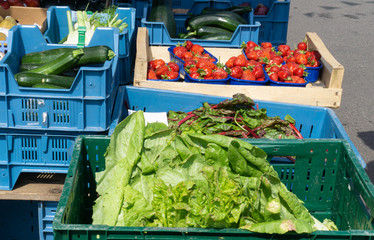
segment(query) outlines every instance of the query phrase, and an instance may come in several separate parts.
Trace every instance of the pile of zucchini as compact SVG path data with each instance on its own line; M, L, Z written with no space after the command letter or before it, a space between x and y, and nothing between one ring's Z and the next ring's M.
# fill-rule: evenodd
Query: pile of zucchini
M187 18L185 22L185 26L188 32L178 34L178 37L184 39L195 39L218 40L230 40L237 27L241 24L248 24L248 21L241 16L252 11L252 8L249 6L234 6L229 8L223 9L210 8L208 7L203 9L200 15L193 15Z
M61 89L69 89L74 81L76 75L80 67L95 64L103 64L105 61L113 58L116 54L107 46L101 45L99 46L87 47L79 49L75 48L58 48L25 54L21 59L21 63L19 71L15 76L15 78L19 86L26 87L40 88Z

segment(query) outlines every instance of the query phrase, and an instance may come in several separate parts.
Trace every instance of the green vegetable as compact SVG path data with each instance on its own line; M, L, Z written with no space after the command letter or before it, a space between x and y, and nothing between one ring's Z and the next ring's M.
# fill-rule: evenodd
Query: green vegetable
M82 49L75 49L77 50L70 51L65 53L59 57L50 62L44 64L39 67L36 68L28 71L29 72L40 73L50 75L57 75L71 69L75 66L79 59L84 53Z
M114 51L112 51L108 46L102 45L98 45L100 46L87 47L83 48L83 52L84 52L83 56L81 56L76 64L76 66L85 66L93 64L101 64L105 62L107 60L111 60L115 55Z
M56 85L45 83L38 83L34 85L33 84L32 88L40 88L55 89L67 89L67 88Z
M248 21L238 14L234 13L235 12L226 11L222 11L220 12L214 13L215 15L224 16L234 19L238 21L242 24L248 24Z
M26 63L28 64L21 64L19 70L21 72L28 71L36 68L42 65L40 64L30 64Z
M170 0L155 0L153 1L152 2L152 8L148 18L148 21L153 22L162 22L166 25L165 26L169 33L170 37L172 37L173 38L177 36L176 32L177 32L176 22L172 10L172 1Z
M116 7L110 7L112 8L105 9L101 12L96 12L90 17L88 16L86 11L77 11L77 22L73 27L71 16L71 12L67 10L67 19L69 30L69 34L58 43L69 44L78 44L79 36L79 27L85 27L85 45L88 45L97 27L111 27L118 28L121 32L129 25L124 22L123 23L124 19L118 19L118 14L115 15ZM106 14L107 16L105 19L102 14Z
M290 125L295 123L295 120L287 114L284 120L277 116L271 117L267 116L267 109L261 109L257 110L253 108L254 104L253 100L243 94L235 94L232 100L226 100L216 105L211 105L205 102L202 107L194 110L189 113L169 111L168 116L169 127L177 129L179 133L192 133L215 134L244 138L268 138L272 139L287 138L300 138L298 135Z
M332 229L336 226L330 220L322 223L312 217L301 201L293 193L288 191L267 159L267 154L261 149L241 140L218 135L206 135L191 133L180 135L162 123L148 123L146 127L143 112L139 111L129 116L116 127L105 155L105 170L96 174L96 190L99 195L93 207L92 223L113 226L169 227L240 228L256 232L272 234L281 234L289 232L308 233L318 230ZM233 104L224 101L222 105Z
M233 12L240 15L251 12L252 10L253 9L249 6L233 6L228 8L222 9L220 9L209 7L204 8L201 13L204 14L211 13L215 13L223 11L228 11Z
M72 48L54 48L56 49L52 49L41 51L28 53L22 56L21 60L21 64L39 64L39 65L50 62L61 56L67 52L69 52L75 50Z
M15 73L15 78L19 86L26 87L32 87L36 84L48 84L58 86L65 88L70 88L71 84L73 83L75 78L73 77L64 76L56 75L50 75L31 72L21 72L16 74Z
M196 29L196 35L200 37L202 37L211 34L216 34L220 33L225 34L231 34L232 36L232 32L228 30L216 27L210 26L201 26Z
M230 40L232 37L233 33L227 33L223 32L221 33L213 33L202 36L201 39L210 40Z
M195 30L199 27L204 26L217 26L231 31L235 31L239 24L243 24L235 18L231 17L227 15L221 15L217 13L212 13L214 14L205 14L201 15L193 16L187 19L185 23L187 30L191 31Z
M82 48L83 50L83 54L77 61L74 66L86 66L86 65L103 63L107 60L111 60L115 55L115 54L108 46L101 45L95 46ZM36 52L29 53L24 55L21 60L21 67L23 64L25 68L30 67L30 65L26 65L24 64L41 65L50 62L58 58L67 53L73 52L77 48L55 48L57 49L52 49Z

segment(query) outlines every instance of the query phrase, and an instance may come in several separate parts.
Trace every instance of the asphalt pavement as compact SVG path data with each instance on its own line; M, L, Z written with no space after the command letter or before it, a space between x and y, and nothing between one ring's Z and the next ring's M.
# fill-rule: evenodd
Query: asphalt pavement
M366 171L374 183L374 92L373 88L374 84L374 55L371 51L373 48L374 30L374 1L335 1L315 0L311 1L305 0L291 0L287 38L287 43L292 47L304 38L306 32L316 32L337 61L343 65L345 70L342 88L343 92L340 108L334 110L352 141L367 164Z

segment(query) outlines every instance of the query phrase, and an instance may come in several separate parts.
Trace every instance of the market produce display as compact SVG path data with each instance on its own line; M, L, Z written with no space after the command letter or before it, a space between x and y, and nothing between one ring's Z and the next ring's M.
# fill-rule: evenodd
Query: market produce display
M208 80L215 79L221 80L224 79L228 80L228 74L223 64L219 63L214 63L208 59L204 58L200 58L197 60L189 60L185 62L184 67L185 71L187 74L186 78L193 79L199 80L200 79Z
M121 33L128 25L123 19L118 19L118 13L115 15L116 7L113 6L104 10L100 12L96 11L92 15L88 15L87 11L76 11L77 17L77 21L73 24L70 11L67 11L67 19L69 30L68 35L63 38L59 43L66 44L79 44L79 27L85 27L84 32L85 30L85 35L84 44L88 45L97 27L109 27L118 28Z
M150 80L179 80L180 70L179 66L175 62L171 62L165 63L165 61L161 59L157 59L150 61L148 64L147 79Z
M217 60L214 56L207 51L206 52L205 48L198 44L194 44L194 43L188 40L181 44L178 44L169 48L169 52L171 50L172 53L182 62L184 62L188 60L192 60L197 61L202 58L206 59L212 62L216 62Z
M233 34L237 28L240 24L248 24L248 21L240 15L246 14L252 11L251 6L235 6L230 8L220 9L207 7L202 10L201 14L193 15L187 18L185 22L185 25L187 32L183 33L179 33L178 36L185 39L192 38L210 40L230 40Z
M305 85L308 81L304 78L308 76L307 68L316 67L320 67L320 60L321 56L318 51L307 51L307 44L303 41L298 44L296 49L292 51L290 45L280 45L276 48L272 46L272 44L268 42L264 42L259 45L253 41L249 41L243 45L244 52L247 59L257 61L265 65L265 71L271 82L278 82L292 84L300 84Z
M242 54L238 56L232 56L225 64L228 69L229 69L230 77L234 79L248 80L253 81L257 81L266 83L265 75L262 64L256 61L252 60L247 60L245 56L245 55Z
M266 109L254 109L255 104L253 100L243 94L237 94L233 96L232 100L228 99L217 104L203 103L203 106L188 113L171 111L168 112L168 124L171 128L176 129L178 133L183 134L183 133L216 134L242 138L269 138L273 139L296 138L303 138L294 126L295 121L290 115L286 115L284 121L277 116L273 117L268 117Z
M281 183L277 173L269 163L264 151L242 140L220 135L206 135L191 133L176 135L174 130L161 123L148 123L146 127L143 111L137 111L120 123L115 129L105 155L105 170L96 173L96 190L99 195L93 207L92 224L105 224L111 226L187 227L214 228L240 228L254 232L283 234L288 232L309 233L318 230L337 230L334 223L327 219L322 223L311 215L300 200Z
M15 78L19 86L26 87L53 88L62 88L69 89L75 78L77 72L81 66L87 66L97 64L103 64L105 61L110 60L116 55L108 46L101 45L97 46L82 48L59 48L25 54L22 58L19 73L15 74Z

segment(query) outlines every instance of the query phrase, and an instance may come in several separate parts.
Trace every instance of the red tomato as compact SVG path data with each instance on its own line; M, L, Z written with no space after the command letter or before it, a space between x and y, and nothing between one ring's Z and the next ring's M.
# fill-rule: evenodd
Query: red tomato
M306 65L308 62L307 58L305 54L298 54L296 57L296 63Z
M272 48L272 44L269 42L262 42L261 45L262 48Z
M233 56L229 58L229 60L225 63L226 67L231 68L234 66L234 61L236 58L237 57Z
M283 57L288 55L289 54L291 49L290 50L290 46L283 44L285 45L279 45L278 47L278 51L282 53L281 56L283 56Z
M204 51L204 49L201 45L197 44L193 44L193 45L190 50L192 52L196 54L198 54L202 55Z
M164 60L160 59L155 59L154 61L153 59L152 68L155 69L156 69L166 64Z
M257 61L259 57L255 51L251 51L246 54L246 55L249 60L253 60Z
M173 49L173 53L180 58L182 58L184 53L188 51L185 47L181 46L177 46Z
M179 73L177 72L172 71L167 71L163 76L162 75L163 79L177 79L179 77Z
M257 44L256 43L252 41L248 41L246 44L246 48L248 49L257 47L259 45Z
M278 73L278 77L281 81L285 81L290 77L290 73L286 71L279 71Z
M187 60L186 62L185 60L184 67L186 67L191 65L195 65L197 63L193 60Z
M257 66L256 65L253 69L252 73L253 73L256 79L261 78L265 77L264 76L264 72L262 66L261 67Z
M303 77L304 71L305 70L301 67L299 67L293 70L293 75L300 77Z
M158 79L158 78L154 70L150 69L149 71L148 69L147 75L147 79Z
M236 58L234 61L234 66L236 66L245 67L246 65L247 60L246 59L244 55L242 54L237 57Z
M193 45L194 44L190 41L188 39L185 43L185 46L187 50L191 50L191 49Z
M239 79L242 77L244 70L243 71L242 67L238 66L233 66L235 67L231 68L231 77Z
M201 76L207 77L211 77L213 72L212 73L212 69L210 67L204 66L203 68L199 68L198 71L199 72Z
M184 52L181 58L185 61L193 58L194 56L192 52L187 51L185 52Z
M227 73L224 69L220 68L217 68L213 73L212 75L213 79L224 79L228 78L228 74Z
M307 50L307 46L306 42L302 42L298 43L297 47L299 50L306 51Z
M202 78L198 72L194 72L190 74L190 77L196 79L202 79Z
M249 70L245 70L243 73L242 77L241 78L241 79L246 80L256 80L256 78L253 73Z
M165 73L169 71L169 67L165 65L163 66L162 66L158 68L157 67L155 71L158 78L161 78L161 76L167 74Z
M178 64L177 64L174 62L170 62L167 64L171 71L178 72L179 72L179 68Z
M269 78L274 81L278 81L278 74L277 73L273 73L269 75Z

